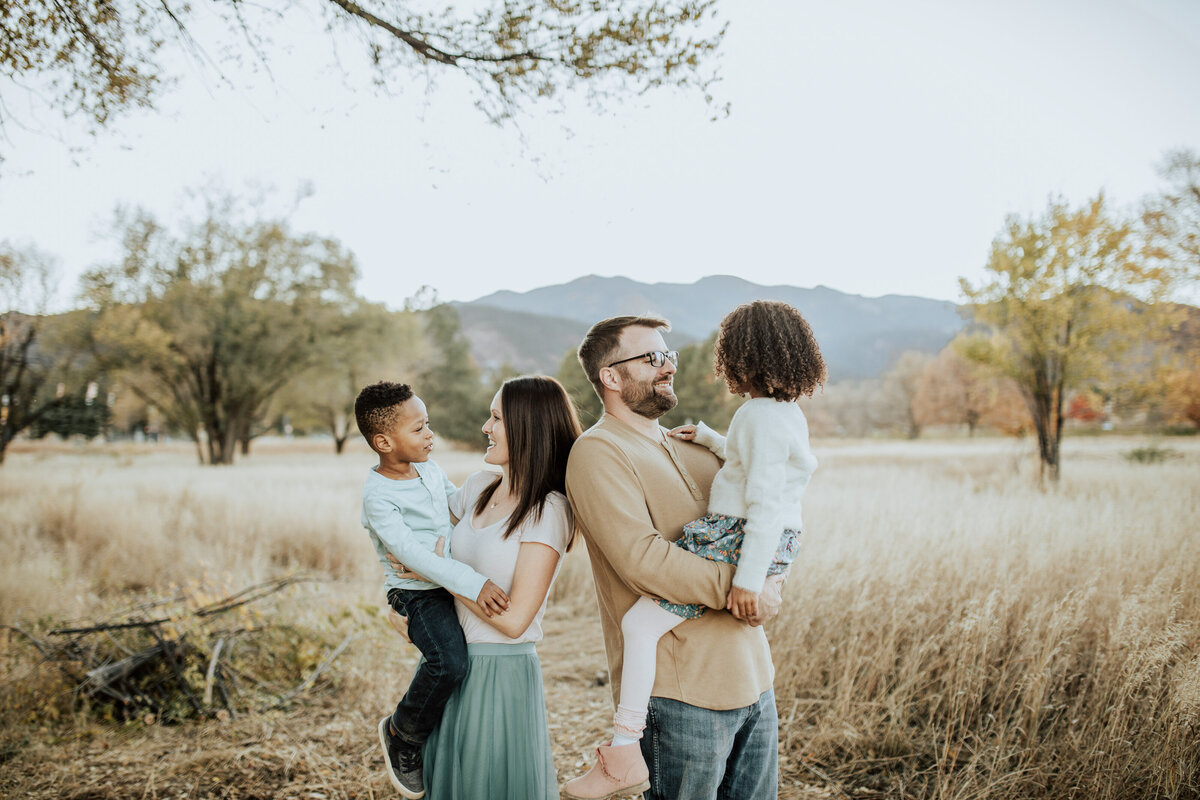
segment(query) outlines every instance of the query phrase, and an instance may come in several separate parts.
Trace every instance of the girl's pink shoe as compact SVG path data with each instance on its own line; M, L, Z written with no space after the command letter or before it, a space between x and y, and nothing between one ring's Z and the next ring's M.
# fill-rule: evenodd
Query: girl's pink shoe
M597 747L597 761L586 774L566 783L563 789L563 796L569 800L609 800L646 791L650 787L648 769L640 750L640 743L635 743L615 747L604 745Z

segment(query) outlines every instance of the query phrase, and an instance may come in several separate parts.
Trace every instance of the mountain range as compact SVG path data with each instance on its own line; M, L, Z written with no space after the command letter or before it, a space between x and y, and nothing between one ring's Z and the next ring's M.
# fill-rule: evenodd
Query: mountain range
M585 276L569 282L523 292L501 291L464 303L455 303L475 358L485 369L505 366L524 372L557 373L565 355L575 348L592 322L619 314L654 314L672 321L667 343L675 349L705 339L716 330L722 317L738 305L757 299L781 300L798 308L812 326L828 366L831 381L874 377L885 371L900 353L910 349L935 354L965 325L952 302L896 294L873 298L843 293L827 287L761 286L734 276L709 276L690 284L666 283L645 284L623 277Z

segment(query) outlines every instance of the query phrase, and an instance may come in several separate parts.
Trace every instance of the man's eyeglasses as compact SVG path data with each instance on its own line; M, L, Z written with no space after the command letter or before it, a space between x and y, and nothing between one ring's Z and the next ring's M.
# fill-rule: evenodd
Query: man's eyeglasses
M674 365L678 364L678 351L652 351L613 362L607 365L610 368L623 363L644 359L648 359L651 366L658 368L663 366L668 359Z

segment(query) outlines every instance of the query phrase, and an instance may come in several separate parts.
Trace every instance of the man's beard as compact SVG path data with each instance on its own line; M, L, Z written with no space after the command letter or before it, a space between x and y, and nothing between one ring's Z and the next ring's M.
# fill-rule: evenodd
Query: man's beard
M673 409L677 405L678 400L669 384L665 384L667 391L663 392L658 391L654 381L638 382L631 381L628 373L622 370L623 384L620 395L622 400L631 411L649 419L656 420L664 414ZM620 364L618 368L625 366Z

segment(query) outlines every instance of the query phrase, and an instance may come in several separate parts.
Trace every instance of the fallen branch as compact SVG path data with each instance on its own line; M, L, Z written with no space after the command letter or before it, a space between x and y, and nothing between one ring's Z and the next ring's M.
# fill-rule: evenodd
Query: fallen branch
M203 701L206 706L212 706L212 697L216 670L221 651L225 643L225 639L221 638L217 642L210 657L205 680L205 689Z
M290 576L257 584L198 608L179 607L188 598L144 603L134 610L161 609L152 619L112 619L91 624L54 628L38 636L17 626L8 626L34 647L44 663L53 664L73 681L80 696L107 699L115 704L121 716L149 713L164 721L277 707L310 690L355 637L346 636L319 665L294 688L284 691L299 673L297 652L317 640L324 646L324 638L315 632L261 623L277 618L277 614L261 614L242 625L214 623L220 615L253 604L291 585L316 579L305 576ZM248 647L234 647L241 641L252 642Z
M331 665L336 658L344 651L355 637L353 634L348 634L328 657L322 662L317 667L302 683L292 690L281 696L270 707L277 707L284 704L294 697L305 691L314 684L320 674Z
M309 576L292 576L258 584L250 587L221 600L198 609L193 614L197 617L204 617L222 613L258 600L291 585L298 583L315 581L317 579ZM146 629L171 622L171 616L152 619L137 620L115 623L106 623L83 627L52 629L46 635L57 636L78 635L98 632L141 628ZM163 603L149 603L142 607L156 607Z

